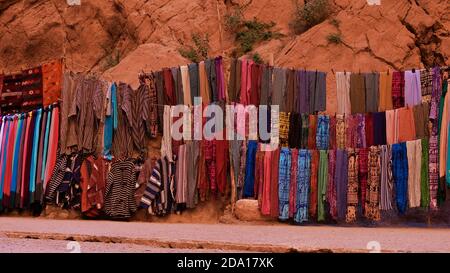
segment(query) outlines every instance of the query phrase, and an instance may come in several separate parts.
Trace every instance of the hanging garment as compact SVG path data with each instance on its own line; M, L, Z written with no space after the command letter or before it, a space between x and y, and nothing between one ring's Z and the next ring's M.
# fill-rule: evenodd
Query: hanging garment
M171 108L169 105L165 105L164 108L164 129L162 141L161 146L161 157L165 157L169 159L168 160L172 162L173 155L172 152L172 140L171 133L172 123L171 112Z
M33 140L35 128L35 124L37 113L36 109L34 111L27 113L29 114L27 127L26 138L24 145L24 155L22 161L22 165L23 165L22 169L21 182L21 197L20 208L27 208L30 203L30 194L31 188L30 173L32 158Z
M310 96L308 79L306 70L301 70L297 75L298 79L299 91L299 113L303 114L307 114L310 113ZM273 105L273 100L272 103Z
M386 112L386 138L387 144L391 145L395 143L398 143L398 139L397 116L397 111L395 110L389 110L387 111Z
M325 205L327 191L328 173L328 151L324 150L321 150L320 153L319 165L318 180L318 211L317 209L318 217L318 221L325 221L326 216Z
M234 179L234 182L236 190L236 197L238 197L237 190L242 187L243 184L239 184L239 176L241 165L241 151L242 143L245 141L239 140L231 140L229 141L230 163L230 168L231 166L233 171L232 176L232 182ZM197 163L200 165L203 163L199 162ZM200 156L199 154L198 157Z
M163 130L163 115L164 109L161 105L165 105L165 99L164 82L164 78L163 71L158 71L154 73L156 81L156 87L157 103L159 107L157 107L158 125L158 132L162 132Z
M133 151L132 124L133 124L132 111L132 90L130 86L124 83L120 83L117 90L117 119L118 121L117 126L117 130L114 131L113 139L112 152L114 157L119 159L122 158L130 157ZM170 136L170 130L168 133L164 133L164 139L166 136ZM170 111L166 116L165 112L164 117L170 118ZM169 107L170 110L170 106L166 106Z
M328 175L327 182L326 201L328 205L331 219L336 220L337 220L337 202L336 179L336 150L329 150L328 153Z
M279 111L282 112L286 112L286 71L288 70L281 68L274 68L273 73L273 89L271 97L271 104L274 105L279 105Z
M392 82L393 78L392 73L388 71L389 72L380 72L379 77L379 93L380 91L379 100L379 106L378 111L380 112L384 112L384 111L393 109L392 92Z
M419 207L421 198L421 165L422 153L421 140L410 141L406 142L408 163L408 199L410 208Z
M376 113L373 113L372 116L372 125L373 131L372 129L373 135L373 142L372 144L377 146L380 145L386 145L386 113L384 112L380 112Z
M7 150L6 157L4 158L5 162L5 173L3 183L3 207L9 208L10 204L11 179L13 167L13 161L15 145L15 140L18 127L18 115L13 115L11 123L11 128L8 134L9 134Z
M289 219L289 191L290 187L289 182L290 184L291 162L291 152L289 148L282 148L280 152L279 174L278 178L279 178L278 194L279 200L279 220L285 220Z
M301 147L301 135L302 129L301 118L300 114L293 112L291 114L290 112L290 117L288 139L289 147L292 149Z
M111 84L107 93L106 100L106 109L104 126L103 139L103 155L107 160L112 160L112 156L111 151L112 147L113 135L114 130L117 129L117 122L115 123L113 122L117 120L117 107L116 87L115 83Z
M369 147L374 145L374 129L373 122L374 124L373 117L373 113L369 113L365 114L365 128L366 146L364 147ZM378 135L378 132L377 133Z
M181 74L180 67L173 67L169 70L171 70L171 72L173 80L173 84L175 99L176 104L178 105L183 104L184 100L184 96L182 82L182 78Z
M405 90L404 85L405 83L404 72L394 71L392 74L392 95L393 107L394 109L401 108L405 106Z
M0 208L4 207L3 206L3 199L5 198L4 194L4 190L6 186L6 177L8 157L8 152L10 148L8 147L13 146L9 144L12 138L10 134L12 127L13 123L13 119L9 116L3 117L3 119L2 125L4 124L3 134L4 136L2 139L2 145L0 163L1 172L0 175Z
M188 177L187 162L186 145L180 145L179 148L176 165L176 170L175 174L176 182L177 182L176 187L175 202L178 204L185 204L187 201L187 181Z
M422 104L415 105L413 108L415 126L416 136L417 139L421 139L424 138L429 137L429 133L428 124L429 118L430 104L428 103L420 103Z
M205 60L205 65L210 91L210 98L211 102L216 102L219 100L218 99L217 78L215 66L215 60L213 59L209 59Z
M351 111L353 114L358 113L365 113L366 111L366 107L365 80L364 75L355 73L350 74L350 93Z
M32 147L30 167L29 176L29 194L30 204L34 203L35 199L35 195L37 184L36 186L37 178L37 164L39 149L38 151L39 145L39 139L42 138L40 133L41 131L41 119L43 111L41 108L36 111L36 115L34 127L34 132L32 142Z
M130 160L119 160L112 163L111 168L108 174L105 191L105 202L104 206L106 215L112 218L129 218L136 210L136 204L134 198L134 191L136 183L135 164Z
M428 154L429 148L429 142L427 138L425 138L421 140L422 151L421 166L421 189L420 187L421 195L421 207L426 208L428 208L430 204L430 197L429 176L428 177L429 169L429 158Z
M322 150L328 150L329 146L329 140L330 134L329 130L330 124L330 117L325 115L319 115L317 121L316 141L316 145L317 149Z
M420 104L422 102L421 85L420 76L420 72L415 70L411 70L413 71L405 71L405 102L406 106L412 106Z
M336 72L337 94L337 113L340 114L350 114L351 112L350 90L350 77L351 73L349 72Z
M136 189L134 194L134 198L136 203L136 205L138 208L140 204L147 187L147 184L150 180L152 173L154 167L155 167L156 160L157 159L153 158L152 159L148 158L142 165L138 166L139 174L137 180Z
M359 160L358 159L358 155L356 150L352 148L348 148L348 182L347 201L347 205L346 222L349 223L355 222L357 217L358 197L359 186L358 183L358 169L359 169L358 165Z
M307 114L301 114L301 148L303 149L307 149L308 147L309 128L309 115Z
M379 74L377 73L366 73L364 74L365 80L365 88L366 94L365 92L366 104L366 112L372 113L374 112L378 112L379 104Z
M337 121L335 116L330 116L329 135L329 146L328 146L330 150L335 150L336 148L336 123Z
M289 218L293 218L296 213L296 197L297 193L298 169L298 163L299 151L296 149L291 149L291 161L290 159L291 164L290 171L289 192Z
M397 117L396 121L397 127L396 131L398 132L398 142L404 142L412 140L414 140L416 136L414 118L414 114L412 108L407 107L396 109L397 113Z
M439 133L439 177L446 177L447 157L448 137L448 132L450 117L450 97L447 93L447 91L445 88L442 93L440 109L438 133Z
M81 209L81 165L83 161L83 157L77 154L72 155L74 156L58 155L56 164L53 170L52 177L47 186L45 192L45 200L50 203L54 204L64 209ZM41 199L35 198L38 202Z
M164 89L164 105L175 105L177 104L176 97L176 87L177 87L174 82L177 78L175 78L174 79L172 70L169 68L164 68L162 71L163 75Z
M244 198L250 197L254 197L254 183L255 165L256 153L258 145L257 141L256 141L250 140L252 141L248 141L247 151L245 175L244 192Z
M272 88L273 67L267 66L262 66L262 70L261 87L260 101L259 104L262 105L269 105L270 103L270 95Z
M227 141L225 140L214 140L214 142L216 153L216 177L217 189L220 194L225 194L226 189L227 185L227 178L228 174L227 172L229 168L228 166L229 160L228 148Z
M78 146L78 142L77 117L76 112L71 115L69 111L76 109L74 105L75 99L76 90L78 90L78 85L80 85L82 81L82 76L69 72L64 73L63 87L61 92L61 96L60 109L61 107L60 141L59 139L60 145L61 153L66 154L70 154L73 152L77 151Z
M249 65L248 60L244 59L242 60L241 61L241 75L240 94L239 99L240 103L244 105L248 105L247 90L247 75L248 67Z
M141 155L145 155L147 152L146 131L148 135L150 132L150 128L148 127L150 119L150 89L151 89L150 85L153 81L152 75L141 74L139 78L140 84L139 88L131 93L131 106L132 118L131 129L133 142L135 150ZM157 126L154 123L153 126Z
M362 206L361 206L363 215L365 212L366 196L367 186L369 175L369 148L362 148L357 150L358 156L358 175L360 198Z
M140 207L147 209L149 213L162 216L171 211L172 202L174 199L173 197L174 185L176 182L174 177L175 173L175 163L170 161L166 158L159 158L155 163L155 167L153 168L151 176L147 184L146 189L141 199ZM109 176L108 179L109 182Z
M63 69L62 60L54 60L42 65L43 85L42 83L43 99L43 106L45 107L51 104L58 102L61 96L61 87L62 73Z
M253 64L251 67L251 89L249 95L249 104L252 105L259 106L261 87L261 74L262 66L258 64Z
M319 157L319 151L317 150L312 150L311 153L311 167L310 184L309 215L311 219L317 219L318 197L318 179Z
M57 157L56 163L54 168L52 171L52 175L45 192L45 196L44 199L47 203L61 205L64 199L64 198L57 199L59 196L58 187L61 191L59 192L63 193L61 185L64 182L66 182L64 188L70 188L70 184L73 177L72 175L69 177L73 170L70 163L75 163L75 159L68 163L69 156L60 153Z
M199 90L203 105L209 105L210 101L210 89L208 80L208 76L206 70L205 63L206 62L202 61L199 64Z
M296 111L295 104L296 100L295 99L295 94L296 76L295 72L297 72L293 69L287 69L286 74L286 111L288 112L292 112Z
M21 138L23 127L23 123L24 119L22 114L17 114L17 129L14 136L15 139L13 145L14 145L13 150L12 163L11 176L9 184L10 189L9 196L10 200L9 204L9 208L14 208L15 206L15 202L17 186L18 164L19 166L20 148Z
M346 117L345 125L346 127L346 139L345 143L346 147L356 148L357 146L358 134L357 130L358 126L358 119L356 115L350 115Z
M335 173L336 191L336 197L337 215L338 219L345 219L347 208L347 202L348 180L348 154L346 150L338 149L336 152L336 169Z
M216 80L216 81L218 96L218 100L220 101L224 101L228 98L226 98L225 86L225 82L223 70L223 61L221 56L219 56L214 59L215 66Z
M433 82L432 74L432 70L430 69L424 69L420 70L420 78L421 86L422 102L424 103L428 103L431 101L432 87L432 80Z
M107 83L94 78L84 78L74 94L74 101L71 106L69 117L77 117L78 143L78 150L87 153L94 152L97 145L97 135L104 111L104 91L107 87ZM131 107L127 109L129 116L131 120ZM128 95L131 96L132 89L129 87L130 90Z
M264 155L264 166L263 171L264 169L263 181L264 181L262 197L261 198L261 213L266 216L272 215L271 214L271 195L272 191L271 187L272 165L272 156L273 152L265 152Z
M294 217L294 221L298 223L302 223L308 221L309 203L309 190L311 170L311 155L310 151L306 150L300 150L298 157L297 189L296 196L296 211Z
M81 210L84 215L90 217L95 217L99 216L104 205L104 198L106 179L107 170L107 166L105 160L99 157L95 158L92 156L90 156L84 160L80 170L81 174L81 187L82 191L81 198Z
M290 115L291 113L284 112L280 112L279 115L279 135L280 143L281 147L288 147L289 145L289 127Z
M196 97L200 97L199 84L199 73L198 64L196 63L192 63L188 65L189 76L190 92L191 98L191 102L194 103Z
M308 149L313 150L314 150L318 147L316 146L317 128L317 116L315 115L309 115L309 120L308 139Z
M59 130L58 132L59 124L59 107L54 107L52 110L52 114L51 125L49 133L49 142L48 149L46 166L44 176L44 191L47 184L51 178L51 173L54 168L56 160L57 153L58 147L58 140L59 134L58 136Z
M366 193L365 202L365 214L366 218L374 221L378 221L381 219L380 212L380 197L381 175L381 148L377 146L371 146L368 157L369 174L368 176Z
M308 76L310 83L310 95L310 113L314 112L325 111L326 109L326 73L324 72L320 72L316 71L314 72L310 72L309 71ZM311 87L311 80L314 79L314 83ZM311 99L313 99L313 104L311 105L312 100Z
M391 146L387 145L383 145L381 148L381 177L380 210L393 210L394 185L392 169L393 166L391 156L392 155Z
M199 168L200 146L200 141L186 141L187 151L187 169L189 174L188 177L187 193L187 197L186 208L195 208L198 202L198 193L197 189L198 185L197 183L199 175ZM220 186L219 189L222 193L222 189ZM220 182L219 185L223 185Z
M357 130L356 134L357 134L356 148L362 148L367 147L366 142L366 130L365 115L363 114L356 114L357 122L358 120Z
M276 218L274 217L279 217L279 200L278 196L279 192L278 188L279 186L279 169L280 153L280 149L278 149L272 152L272 153L270 165L271 173L271 179L270 200L271 204L270 209L270 216Z
M264 180L264 162L265 152L261 150L263 144L259 143L258 146L256 154L255 165L255 178L254 189L255 197L258 201L258 206L261 208L263 192Z
M204 143L204 150L206 169L206 184L202 184L200 188L200 196L202 201L206 200L207 195L211 192L215 193L217 189L216 157L216 146L213 140L209 141L205 141ZM247 177L247 170L251 168L255 169L253 164L249 161L245 168L244 196L245 198L245 193L246 187L248 183L252 183L251 187L253 187L253 177Z
M238 192L237 194L239 200L243 197L243 190L245 182L246 169L247 149L247 142L242 140L242 144L240 148L240 162L238 179L237 184L237 188Z
M191 93L191 88L189 74L188 66L186 65L184 66L180 66L180 71L182 87L183 95L183 101L184 102L180 103L188 106L193 105L193 103Z
M346 126L345 122L346 120L344 116L339 114L337 115L336 116L336 148L339 149L345 149L346 145Z
M231 61L229 78L227 92L228 90L228 98L230 102L237 102L236 97L237 99L237 94L241 92L237 92L238 81L238 77L240 77L240 72L238 75L238 66L242 66L238 59L232 57ZM191 79L192 79L191 68L190 66L190 75ZM191 81L191 90L192 88L192 80Z
M32 118L29 118L29 113L23 113L21 114L23 121L22 128L22 132L20 138L20 145L19 152L18 165L16 181L15 200L14 207L17 208L21 208L20 204L23 203L23 199L24 197L22 193L22 178L23 160L26 156L24 153L26 138L26 134L29 129L29 120Z
M400 214L404 214L407 208L408 182L408 165L407 150L406 143L400 143L392 145L392 162L393 178L395 185L395 194L397 209Z

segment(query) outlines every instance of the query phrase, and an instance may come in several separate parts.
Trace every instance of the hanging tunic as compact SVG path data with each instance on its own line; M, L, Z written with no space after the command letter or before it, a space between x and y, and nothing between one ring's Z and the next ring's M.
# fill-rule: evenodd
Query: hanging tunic
M405 106L405 102L404 85L405 81L404 80L404 72L394 71L392 74L392 94L393 108L395 109L400 108Z
M379 79L379 89L380 93L379 98L379 106L378 111L382 112L393 109L392 92L392 80L393 78L392 73L388 72L380 72Z
M324 150L321 150L320 153L319 165L318 180L318 212L317 210L318 216L318 221L325 221L326 214L325 209L325 204L327 191L328 171L328 151Z
M381 151L380 147L374 146L370 147L370 151L368 156L369 174L367 184L367 188L365 202L365 216L369 219L375 221L379 221L381 217L380 216L380 206L379 202L380 198L379 192L380 194L381 170Z
M322 150L328 150L329 146L329 142L330 134L329 130L330 128L330 117L325 115L319 115L318 118L317 124L316 139L316 143L317 149Z
M350 114L351 112L350 90L350 77L351 73L343 72L336 72L337 94L337 113L340 114Z
M291 165L291 152L289 148L282 148L280 152L279 174L278 178L279 178L278 194L279 200L279 220L287 220L289 217L289 191L290 187L289 185L290 181Z
M336 148L339 149L345 149L346 147L346 128L345 119L344 115L338 114L336 116Z
M356 221L357 214L358 200L358 192L359 188L358 181L358 169L359 169L358 165L359 160L358 159L358 155L355 149L349 147L348 152L348 182L347 201L347 205L346 222L351 223Z
M408 176L408 163L406 143L401 143L392 145L392 162L393 178L395 185L396 203L398 212L403 215L406 211L407 206Z
M381 183L380 206L380 210L393 210L393 201L394 187L392 163L391 154L392 156L391 146L387 145L383 145L381 148Z
M309 203L309 192L311 169L311 154L309 150L300 150L298 157L297 189L296 196L296 211L294 217L294 221L298 223L302 223L308 221Z
M418 207L420 206L421 192L421 163L422 153L421 140L415 140L413 141L408 141L406 144L407 148L408 168L408 202L410 208Z
M318 178L319 156L319 152L318 150L315 150L311 151L311 166L310 187L310 199L309 214L312 220L313 219L317 219L318 197Z
M328 153L328 178L327 185L326 200L328 204L330 216L332 220L337 220L337 203L336 180L336 176L335 178L336 170L336 150L329 150Z
M348 180L348 155L346 150L338 149L336 152L336 169L335 173L336 191L337 218L340 220L345 218L346 213L347 209L347 202Z
M359 184L360 198L362 206L362 212L364 215L365 209L366 197L366 193L368 185L367 186L369 175L369 161L368 163L369 157L369 148L360 148L362 149L358 149L358 176Z

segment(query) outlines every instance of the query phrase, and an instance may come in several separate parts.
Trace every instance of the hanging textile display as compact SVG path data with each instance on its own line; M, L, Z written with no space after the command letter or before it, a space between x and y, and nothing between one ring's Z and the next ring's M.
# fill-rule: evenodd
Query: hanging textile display
M311 222L341 222L354 223L362 219L379 222L386 211L394 210L403 216L411 208L430 208L436 211L445 199L446 187L450 184L448 142L450 134L448 106L448 68L418 69L378 72L336 72L337 113L327 113L326 72L271 66L244 59L231 59L229 79L225 78L224 60L221 56L194 63L138 74L139 86L135 89L123 82L108 82L97 76L65 71L61 59L10 75L0 75L0 204L2 210L26 209L41 205L54 205L62 208L79 210L85 217L98 218L129 219L141 208L156 216L163 216L195 208L199 202L234 192L235 199L255 199L263 215L300 224ZM201 97L203 103L198 106L203 113L210 105L224 110L228 102L237 107L255 106L257 110L266 105L271 109L278 107L280 111L268 125L246 113L246 123L239 122L232 130L244 138L231 140L217 138L222 133L219 122L213 127L214 139L192 140L196 127L184 126L182 139L172 138L172 127L186 116L172 117L177 105L185 105L190 112L185 118L199 128L216 120L212 115L193 121L192 111L196 97ZM279 130L279 147L266 150L270 142L262 136L260 129ZM161 147L150 146L161 136ZM274 114L268 111L269 120Z

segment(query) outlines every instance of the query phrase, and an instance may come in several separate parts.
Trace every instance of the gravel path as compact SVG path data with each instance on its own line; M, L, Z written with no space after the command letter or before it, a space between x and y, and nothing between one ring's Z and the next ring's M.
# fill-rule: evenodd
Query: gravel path
M206 249L217 249L260 251L286 251L290 248L300 251L328 251L345 252L349 251L366 252L378 249L388 252L450 252L450 228L413 228L401 227L389 228L381 227L373 228L351 227L315 226L264 225L236 225L214 224L174 224L127 222L97 221L69 220L51 220L36 218L22 218L0 217L0 236L6 236L20 238L20 233L43 234L63 234L67 237L76 235L91 236L89 240L96 237L115 241L115 238L123 238L115 242L152 245L155 241L171 243L176 248L194 248L200 244ZM0 248L4 248L4 243L0 242ZM242 246L249 246L244 250Z

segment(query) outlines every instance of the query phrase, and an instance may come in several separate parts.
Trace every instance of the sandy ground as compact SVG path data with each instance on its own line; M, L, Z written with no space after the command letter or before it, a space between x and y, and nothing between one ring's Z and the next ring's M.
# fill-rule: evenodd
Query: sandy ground
M231 252L218 249L198 250L200 249L178 249L154 247L134 244L120 244L96 242L79 242L60 240L21 239L11 238L0 238L0 253L187 253L208 253L212 252L217 253L224 253Z
M148 251L163 252L169 248L192 250L202 248L212 251L219 251L223 250L232 251L236 250L245 251L275 251L280 252L299 251L368 252L374 251L391 252L450 252L450 228L410 228L406 227L390 228L380 227L374 228L352 227L316 226L262 225L190 224L176 224L73 220L51 220L36 218L24 218L0 217L0 251L24 251L27 245L34 246L39 240L32 241L26 238L44 239L45 244L42 251L50 251L46 244L51 248L55 245L64 247L61 251L67 251L65 247L68 242L58 240L76 240L81 242L87 252L102 252L102 245L106 242L114 242L119 244L110 244L113 250L127 249L131 252L144 252ZM13 248L8 248L11 243Z

